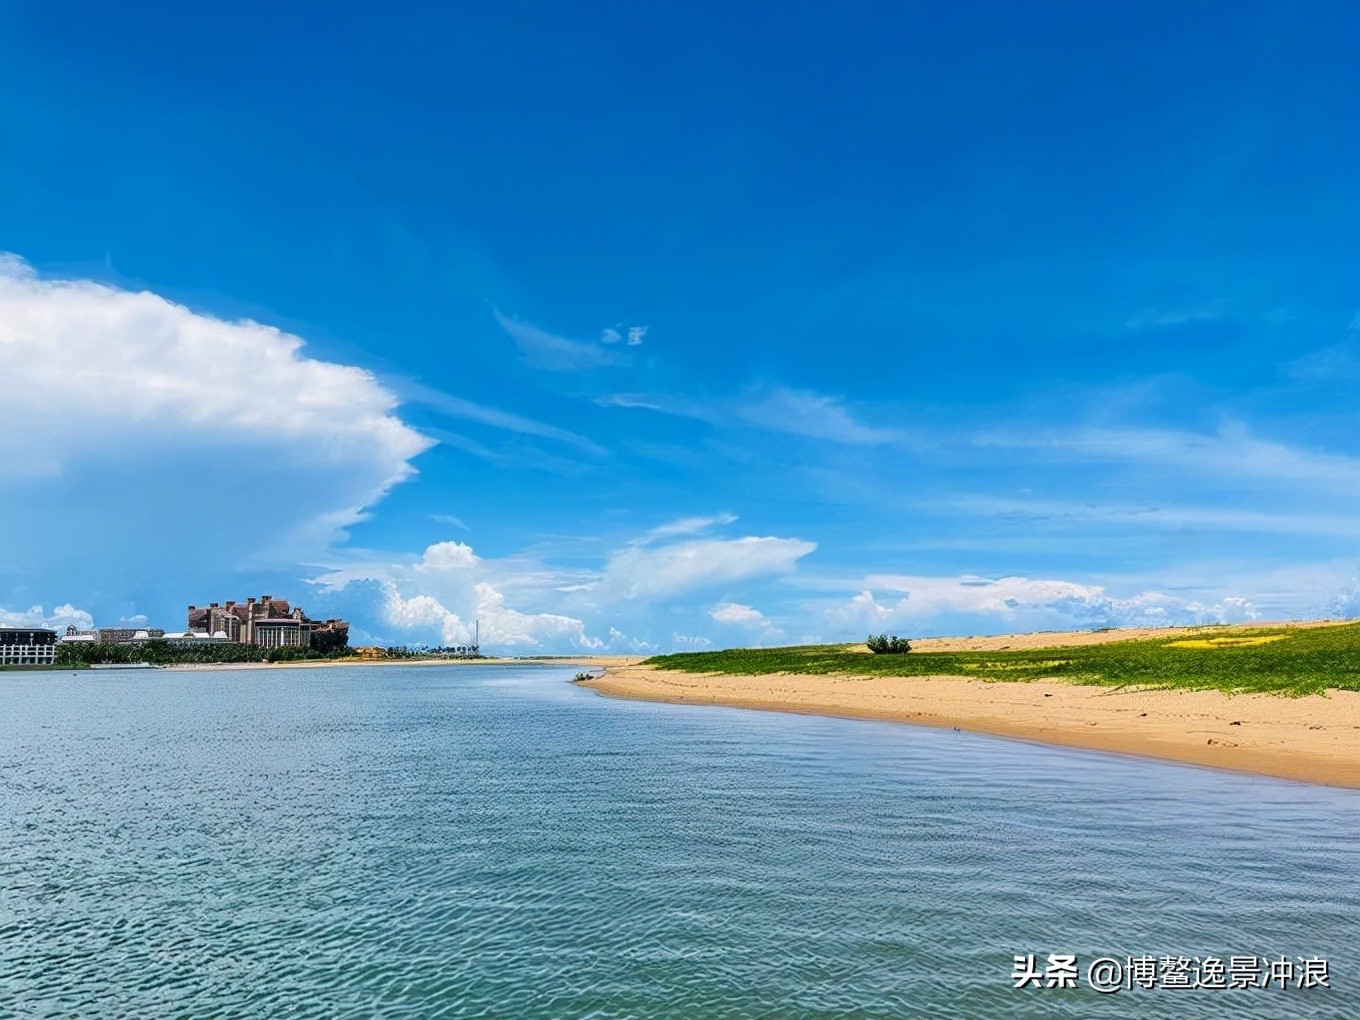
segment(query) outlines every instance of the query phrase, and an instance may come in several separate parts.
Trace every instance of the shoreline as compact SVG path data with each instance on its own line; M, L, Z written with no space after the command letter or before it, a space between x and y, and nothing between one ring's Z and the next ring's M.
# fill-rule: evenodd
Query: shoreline
M353 658L331 660L311 659L277 662L202 663L175 663L152 667L162 670L180 672L198 672L228 670L256 670L374 666L384 667L405 666L431 667L435 666L536 665L564 667L570 666L593 668L627 666L640 662L642 657L632 656L544 656L517 658L500 657L462 658L369 659Z
M672 704L707 705L892 722L965 730L999 737L1218 768L1328 786L1360 789L1360 693L1336 690L1298 698L1253 693L1230 696L1214 690L1140 690L1078 685L1052 681L1013 682L949 676L909 677L778 674L751 676L678 672L634 663L607 667L604 676L579 683L599 695Z

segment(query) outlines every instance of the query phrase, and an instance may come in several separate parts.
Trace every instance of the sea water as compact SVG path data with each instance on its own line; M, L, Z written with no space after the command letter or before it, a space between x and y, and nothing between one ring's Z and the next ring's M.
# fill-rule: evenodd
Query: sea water
M1200 1017L1351 1016L1360 1002L1360 793L916 726L611 700L570 684L563 668L377 666L256 671L0 674L0 1017ZM1327 957L1331 988L1093 991L1084 984L1088 960L1146 955ZM1012 987L1015 955L1076 954L1082 979L1078 988Z

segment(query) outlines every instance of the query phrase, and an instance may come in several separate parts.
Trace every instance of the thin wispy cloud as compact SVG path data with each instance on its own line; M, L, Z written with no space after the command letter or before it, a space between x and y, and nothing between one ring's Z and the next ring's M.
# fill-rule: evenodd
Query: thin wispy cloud
M729 513L712 516L695 516L679 518L650 529L631 544L646 545L660 540L695 534L720 526L735 522L739 518Z
M1346 537L1360 536L1360 527L1356 518L1337 515L1270 512L1224 507L1109 505L1071 501L1038 501L1023 499L961 498L922 506L954 513L1001 518L1017 522L1063 526L1078 523L1116 529L1126 534L1145 529L1184 529Z
M602 447L587 438L563 429L520 415L479 404L441 391L420 383L408 381L397 384L406 403L419 404L445 415L471 421L497 429L560 442L596 456L603 456L607 452Z
M1348 338L1336 344L1314 351L1285 363L1282 367L1283 373L1290 378L1311 382L1341 382L1360 386L1360 337L1353 331Z
M1046 432L1038 434L1024 430L995 431L974 437L976 445L1006 449L1028 449L1064 452L1084 458L1144 464L1163 468L1173 466L1219 477L1254 478L1266 481L1304 483L1322 491L1360 495L1360 458L1303 449L1256 437L1239 425L1211 434L1152 428L1080 429L1068 433Z
M753 397L738 405L735 413L740 420L766 430L847 444L880 444L900 442L906 437L898 431L870 426L858 421L837 398L809 391L778 387Z
M852 445L904 444L911 441L910 435L901 430L871 426L857 419L839 398L811 391L775 386L724 397L691 398L667 394L618 392L595 397L597 406L647 410L724 427L753 427L764 431Z
M1228 305L1227 299L1218 299L1197 305L1171 309L1147 308L1131 316L1126 322L1127 327L1133 330L1184 325L1191 323L1212 321L1222 318Z
M446 524L459 528L466 531L471 530L467 524L460 518L454 515L442 514L430 514L429 519L437 523Z
M526 364L545 371L556 372L580 372L623 364L625 360L620 352L599 344L577 341L553 334L530 323L506 316L498 310L492 310L496 320L517 345ZM608 330L602 338L605 343L612 343L608 336L614 330Z

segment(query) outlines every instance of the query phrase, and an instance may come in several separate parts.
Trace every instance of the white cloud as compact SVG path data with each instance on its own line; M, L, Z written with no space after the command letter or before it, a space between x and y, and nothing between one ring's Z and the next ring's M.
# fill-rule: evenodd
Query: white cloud
M665 598L704 587L790 571L800 559L816 549L815 543L776 537L745 537L736 539L705 539L659 547L629 547L615 552L606 563L598 593L605 598L650 600Z
M53 607L51 614L46 613L42 605L36 605L23 612L13 612L0 608L0 626L13 627L38 627L64 631L67 626L74 626L80 630L88 630L94 626L92 614L68 604Z
M878 575L865 578L866 588L848 602L825 611L828 621L843 628L873 629L893 625L918 627L948 620L974 620L993 630L1112 626L1161 626L1214 622L1239 622L1258 618L1254 605L1243 597L1226 597L1212 605L1150 590L1127 598L1113 597L1102 587L1059 580L1016 577L993 579L969 575L957 577L924 577L904 575ZM879 602L872 589L901 595L896 601Z
M1286 363L1282 367L1286 375L1296 379L1315 382L1336 381L1354 384L1360 380L1360 341L1353 330L1351 336L1333 345L1315 351Z
M428 546L415 569L427 571L467 570L476 567L481 561L469 545L453 541L445 541Z
M432 443L397 417L397 398L364 369L308 358L301 338L256 322L218 320L146 291L134 292L90 281L43 279L12 255L0 262L0 376L6 383L0 406L0 558L11 577L46 578L49 585L81 584L81 591L126 591L127 579L154 571L164 586L216 585L239 569L270 568L319 558L393 486L415 472L410 461Z
M642 344L649 328L645 326L633 326L629 328L627 335L627 344L630 346L638 346Z
M459 528L465 531L470 530L469 526L460 518L452 515L442 514L431 514L428 518L437 523L448 524Z
M768 625L768 621L762 613L753 607L739 603L723 602L708 612L708 616L717 622L749 627L762 627Z
M1360 618L1360 575L1356 575L1331 597L1327 606L1329 615L1336 618L1351 619Z
M858 422L836 398L810 392L779 387L758 398L747 401L736 410L739 417L749 423L765 429L850 444L876 444L902 441L905 437L897 431L870 427Z
M767 431L852 445L905 444L912 440L904 431L869 426L856 419L839 399L821 394L782 386L761 390L749 390L744 395L713 399L690 399L653 393L613 393L596 397L595 402L598 406L648 410L703 422L717 427L752 426Z
M354 550L345 556L349 562L328 571L313 582L319 589L317 601L327 615L342 615L383 642L466 643L473 620L481 620L483 643L489 647L531 646L557 650L611 648L621 651L653 650L652 605L689 592L787 572L816 547L812 543L772 537L748 537L735 539L699 539L660 546L632 545L614 551L600 568L557 568L530 554L487 560L463 543L449 541L430 545L419 555L392 558ZM783 636L783 632L754 608L733 602L714 608L712 621L740 627L766 642ZM726 517L674 521L666 534L684 533Z
M457 614L450 611L435 598L425 595L417 595L407 599L403 598L393 585L384 585L386 599L383 608L382 622L408 634L415 632L418 642L442 645L461 645L473 641L473 630ZM437 641L429 640L430 634L437 634Z
M324 611L348 616L361 630L386 643L465 644L472 642L479 622L481 644L488 649L534 648L591 650L605 647L601 640L589 634L582 619L561 613L525 611L525 602L561 604L560 586L567 575L513 559L486 561L465 543L448 541L429 545L420 556L397 561L363 560L330 571L316 581Z
M706 614L717 623L740 629L745 632L747 642L766 644L784 639L785 633L755 607L739 603L726 602L718 604Z
M609 651L615 653L649 654L658 650L658 646L645 640L631 638L615 627L610 626L606 646Z
M526 614L507 607L503 595L487 584L477 584L476 589L478 617L482 620L485 634L484 643L512 646L520 645L560 647L565 644L575 648L597 650L604 648L604 643L586 633L583 621L566 615L546 613Z
M290 455L364 473L367 503L413 472L408 461L431 444L393 414L397 400L364 369L314 360L301 354L302 339L252 321L227 322L194 312L149 292L128 292L90 281L41 280L20 260L10 255L0 262L0 377L6 380L5 400L0 403L0 474L53 474L75 456L109 448L187 446L204 443L275 443L291 447Z
M1118 527L1127 534L1129 528L1198 529L1308 535L1356 536L1360 531L1353 516L1308 513L1264 512L1250 509L1104 504L1027 499L964 498L921 506L936 506L971 514L1013 519L1027 523L1050 522L1065 528L1076 522Z
M474 585L472 601L465 616L451 610L436 598L425 594L404 598L392 582L382 582L384 599L380 621L401 635L402 643L453 645L469 644L479 632L482 647L488 649L541 648L545 647L599 650L605 646L604 642L587 634L582 620L560 614L520 612L506 605L504 595L486 583Z
M552 334L533 325L495 311L495 319L516 342L526 363L535 368L556 372L573 372L590 370L622 363L624 359L620 353L598 345L571 340Z
M628 409L639 409L666 412L667 410L658 399L647 395L629 394L620 393L604 395L596 398L594 402L597 406L606 407L616 407Z
M418 403L444 414L504 431L551 440L573 446L595 455L601 455L606 452L591 440L566 430L519 415L479 404L441 391L425 385L407 380L399 383L403 397L410 402ZM473 442L462 437L455 436L445 440L461 445ZM485 451L494 458L494 451Z
M678 537L698 533L713 527L733 523L738 519L735 515L728 513L712 516L694 516L675 519L651 529L632 544L643 545L662 539Z
M1217 320L1223 316L1227 303L1223 298L1199 305L1174 309L1162 309L1148 308L1128 318L1126 326L1131 329L1141 329L1183 325L1194 322L1204 322Z
M1302 484L1322 491L1360 493L1360 459L1326 452L1306 450L1255 437L1240 425L1230 425L1211 435L1172 430L1137 428L1113 429L1085 429L1066 434L1052 433L995 432L977 436L975 442L981 446L1068 451L1094 459L1145 464L1161 472L1173 466L1203 475Z

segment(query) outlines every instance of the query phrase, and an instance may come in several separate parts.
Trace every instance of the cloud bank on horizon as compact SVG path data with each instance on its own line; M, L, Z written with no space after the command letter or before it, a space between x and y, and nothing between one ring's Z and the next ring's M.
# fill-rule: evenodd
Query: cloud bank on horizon
M187 592L203 589L196 574L241 587L254 571L290 570L314 610L351 616L360 641L449 645L470 642L477 622L485 646L504 649L639 652L738 643L847 639L884 628L919 633L955 627L975 631L1247 621L1282 605L1293 615L1358 612L1343 562L1322 569L1336 575L1315 590L1262 590L1240 582L1235 595L1209 584L1198 598L1149 588L1113 596L1100 584L1018 576L934 576L804 569L819 543L804 538L737 534L738 516L729 512L666 519L636 534L616 534L590 562L567 565L545 548L487 559L462 540L434 541L417 554L381 553L350 544L347 530L377 511L393 486L419 478L413 463L433 442L399 417L396 398L366 370L308 358L300 338L251 321L225 322L153 295L82 280L45 280L13 255L0 262L0 371L20 385L0 411L1 484L12 493L4 536L43 529L42 519L65 512L54 505L91 485L99 489L98 526L67 531L64 542L84 566L73 580L77 598L91 581L117 588L120 573L156 570ZM1128 471L1149 458L1163 471L1182 462L1195 471L1310 486L1313 494L1355 499L1354 465L1343 457L1298 451L1247 436L1178 436L1134 432L1020 440L979 433L961 443L979 450L1027 446L1118 459ZM783 402L788 433L878 447L890 430L860 424L832 397ZM45 614L41 605L0 611L4 623L89 626L93 614L68 602ZM770 397L754 397L748 427L768 432ZM1155 528L1181 511L1149 510L1140 525ZM1034 517L1063 516L1049 504L1033 503ZM132 599L117 619L147 618ZM5 543L6 562L21 562L20 543ZM759 592L776 615L741 601ZM1299 521L1284 515L1273 527L1288 534ZM156 552L142 552L146 529L154 531ZM679 616L689 634L655 621ZM1027 505L1019 496L1003 507L1017 513ZM1241 526L1225 511L1219 528ZM1126 528L1139 516L1125 513L1116 524ZM164 503L147 493L174 492ZM811 411L798 421L799 401Z
M375 7L324 27L333 46L301 45L299 22L265 11L257 30L299 43L296 67L264 67L229 98L214 85L253 43L219 37L197 9L167 20L150 7L90 8L78 25L35 6L0 41L0 87L20 100L0 113L12 144L0 158L5 204L0 279L0 623L181 625L184 604L275 590L316 615L346 615L363 643L464 644L479 625L484 647L506 651L646 651L915 635L1360 615L1360 234L1360 201L1346 171L1360 156L1353 39L1360 13L1340 5L1301 18L1266 4L1228 27L1209 4L1170 12L1115 5L1048 23L1039 11L976 3L972 14L918 9L809 10L772 40L756 5L717 15L607 5L552 31L499 11L422 10L416 36L393 37ZM596 77L562 75L555 90L484 88L489 71L526 83L546 81L564 51L598 56ZM646 76L615 65L620 41L669 38ZM720 106L687 88L686 53L702 51ZM833 72L804 58L854 47L858 60ZM1140 38L1158 45L1158 69L1131 57ZM428 130L462 109L458 131ZM222 144L250 123L252 145Z

